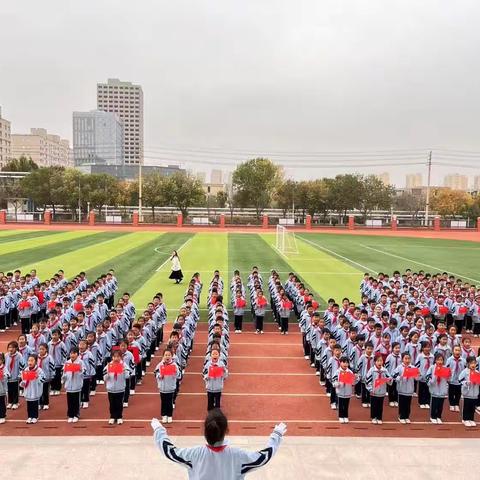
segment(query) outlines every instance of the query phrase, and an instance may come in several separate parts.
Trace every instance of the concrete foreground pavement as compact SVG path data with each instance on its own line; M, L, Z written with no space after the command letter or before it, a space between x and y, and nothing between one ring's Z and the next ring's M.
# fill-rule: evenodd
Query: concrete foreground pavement
M325 479L389 479L404 478L428 480L440 480L444 478L475 478L479 463L480 440L450 439L367 438L295 437L287 436L277 454L267 467L246 476L250 479L276 480ZM2 477L20 480L63 478L97 480L135 480L157 480L161 478L187 479L186 469L167 461L153 443L152 437L136 436L105 437L100 436L80 437L0 437L0 462ZM231 437L230 444L246 449L257 450L265 447L266 437ZM171 437L174 443L183 447L204 444L202 437Z

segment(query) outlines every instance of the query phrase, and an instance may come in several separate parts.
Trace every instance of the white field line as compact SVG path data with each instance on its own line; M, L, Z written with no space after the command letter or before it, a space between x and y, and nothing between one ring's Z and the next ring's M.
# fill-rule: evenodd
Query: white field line
M275 246L271 245L276 251L286 259L289 260L289 257L285 254L279 249Z
M247 393L244 392L240 393L228 393L222 392L222 396L253 396L251 395L266 397L290 397L294 398L301 397L327 397L327 394L300 394L278 393L259 393L255 392ZM180 397L185 396L206 396L206 391L201 392L180 392L178 396ZM147 395L159 395L159 391L155 391L151 392L137 392L132 396ZM107 392L102 391L96 392L96 396L99 395L107 395Z
M350 263L358 266L362 268L363 271L368 271L377 274L379 273L369 267L359 263L334 251L314 242L303 237L299 237L300 239L301 240L311 244L337 257Z
M479 251L480 247L473 247L451 246L428 245L418 244L409 244L408 247L417 249L415 248L436 249L440 249L442 250L447 249L470 250L474 250ZM384 248L386 244L369 244L370 247L377 247ZM400 243L395 245L396 246L404 246ZM393 243L388 246L394 245Z
M266 424L273 425L277 423L283 422L287 424L339 424L338 420L314 420L307 419L303 420L279 418L280 419L268 420L235 420L229 419L228 422L238 424ZM443 422L442 425L435 425L428 421L412 421L410 425L431 425L432 427L445 425L462 426L461 422ZM175 420L170 426L177 424L186 424L193 423L204 424L204 419L189 419ZM124 423L145 423L150 424L152 420L151 418L143 419L124 419ZM81 418L79 423L107 423L109 419L87 419ZM45 423L66 423L67 419L47 419L49 420L40 419L37 425ZM365 424L372 425L370 420L350 420L348 424ZM18 419L12 420L8 419L6 423L20 423L25 424L25 420ZM399 421L383 421L383 425L398 425ZM403 427L408 431L408 426ZM118 426L112 426L112 428L118 428ZM465 431L472 431L469 428ZM36 428L32 426L31 428Z
M177 252L183 249L194 237L195 236L192 236L183 243L180 247L176 249ZM159 271L170 261L170 257L169 257L158 267L156 271L158 272Z
M304 358L297 355L298 356L273 356L275 357L269 356L242 356L228 355L228 359L266 359L271 360L284 359L293 360L291 359L298 360L302 360L305 362ZM190 358L205 358L205 356L204 356L198 355L200 356L190 356Z
M359 275L355 272L337 272L331 271L333 272L327 271L328 272L322 271L305 271L303 270L299 272L302 274L308 273L306 274L329 275ZM209 270L207 271L201 270L181 270L185 273L213 273ZM275 270L279 274L288 274L294 270L288 271L281 271ZM263 271L259 273L270 275L271 271ZM302 260L316 260L313 258L309 259L302 257Z
M434 266L421 262L405 257L375 248L368 245L362 244L358 244L367 249L389 256L413 263L419 265L439 271L444 271L447 269L435 266ZM480 282L480 280L473 278L468 277L462 274L456 273L451 271L448 273L455 275L456 277L463 278L476 282Z

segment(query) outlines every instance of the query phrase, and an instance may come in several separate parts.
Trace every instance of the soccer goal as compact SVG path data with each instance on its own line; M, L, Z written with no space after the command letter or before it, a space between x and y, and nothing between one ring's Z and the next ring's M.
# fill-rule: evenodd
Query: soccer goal
M294 232L288 231L287 228L281 225L277 225L276 232L276 246L277 250L284 254L298 254L298 250L295 236Z

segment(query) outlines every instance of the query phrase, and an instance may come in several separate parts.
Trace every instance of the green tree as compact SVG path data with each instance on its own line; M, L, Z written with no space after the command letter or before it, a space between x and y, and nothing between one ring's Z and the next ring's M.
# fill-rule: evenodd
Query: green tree
M96 209L100 213L103 207L107 205L115 206L118 205L118 201L121 193L118 179L112 175L104 174L92 174L86 176L85 181L86 184L84 188L86 191L84 197L86 201L90 202L92 208Z
M167 203L175 207L180 210L184 217L187 217L189 208L205 202L205 195L201 181L189 174L183 172L179 172L167 177L168 179L167 187L168 187Z
M450 216L454 218L462 215L466 215L469 209L474 202L472 196L463 191L446 188L444 189L439 189L433 192L431 203L432 209L442 216Z
M394 187L390 185L385 185L376 175L358 176L361 186L358 209L362 211L365 220L370 212L374 210L389 210L392 206L395 193Z
M38 165L32 161L31 157L27 157L23 155L16 159L11 159L2 167L1 171L18 172L29 172L38 169Z
M146 206L151 208L153 220L155 219L155 207L167 206L169 198L168 194L169 182L168 178L158 172L154 172L146 177L143 182L142 191L142 198L145 205Z
M284 217L286 215L289 209L293 208L295 200L295 192L298 186L298 182L289 179L284 181L280 184L276 190L275 195L275 200L278 208L282 209Z
M45 211L48 206L51 206L55 215L55 205L58 205L62 203L55 195L56 190L63 182L64 169L60 167L47 167L45 168L38 168L25 177L20 181L21 189L25 198L30 198L36 205L41 207Z
M418 216L419 212L425 208L426 200L425 196L422 194L417 195L407 191L394 198L394 206L395 210L403 211L407 212L412 215L414 219Z
M238 166L233 173L232 180L232 184L236 191L239 204L242 207L255 207L257 218L259 218L264 209L268 207L272 201L273 195L280 184L282 179L282 172L280 168L268 159L262 158L256 158L243 163Z
M346 174L344 175L338 175L334 178L325 180L328 187L328 204L331 205L333 210L341 214L345 217L348 210L356 209L360 207L361 196L363 192L363 185L360 175Z
M329 191L328 182L324 179L319 179L308 182L310 183L310 191L309 204L307 209L307 213L313 217L317 213L321 214L325 216L330 208L329 202Z
M225 208L227 204L229 195L228 194L226 191L220 191L215 195L215 199L216 205L220 208Z

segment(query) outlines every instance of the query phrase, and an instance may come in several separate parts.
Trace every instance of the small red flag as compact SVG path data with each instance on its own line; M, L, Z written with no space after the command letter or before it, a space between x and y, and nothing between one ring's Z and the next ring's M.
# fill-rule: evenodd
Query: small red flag
M413 368L405 368L403 373L403 377L406 378L411 378L415 379L418 378L419 374L419 369L417 368Z
M385 377L379 377L381 378L377 378L374 383L374 388L376 389L383 385L388 383L389 382L389 378Z
M134 346L129 346L128 349L133 355L135 364L139 364L141 362L140 351L138 347Z
M22 380L27 381L31 381L36 379L37 378L37 374L36 370L26 370L22 372Z
M480 384L480 372L472 372L471 370L470 375L470 382L474 384Z
M66 363L64 367L64 371L66 372L70 372L74 373L82 371L81 370L81 365L77 363Z
M212 365L209 367L209 371L208 374L209 378L219 378L223 376L224 372L224 368L219 366Z
M121 363L111 362L108 367L108 371L109 373L118 374L122 374L124 371L124 367L123 363Z
M337 380L341 383L349 385L353 385L353 384L355 380L355 376L352 372L346 371L340 371L339 376L339 380Z
M160 371L161 376L175 376L177 372L176 365L172 363L173 364L163 365L161 366Z
M445 315L449 313L449 308L445 306L440 306L439 309L439 313L443 315Z
M467 314L468 312L468 308L464 306L463 306L459 308L459 313L462 314Z
M449 379L451 376L451 369L447 367L437 366L435 369L435 376L439 378Z
M430 314L430 309L427 307L425 307L421 309L421 312L422 316L426 316L426 315Z

